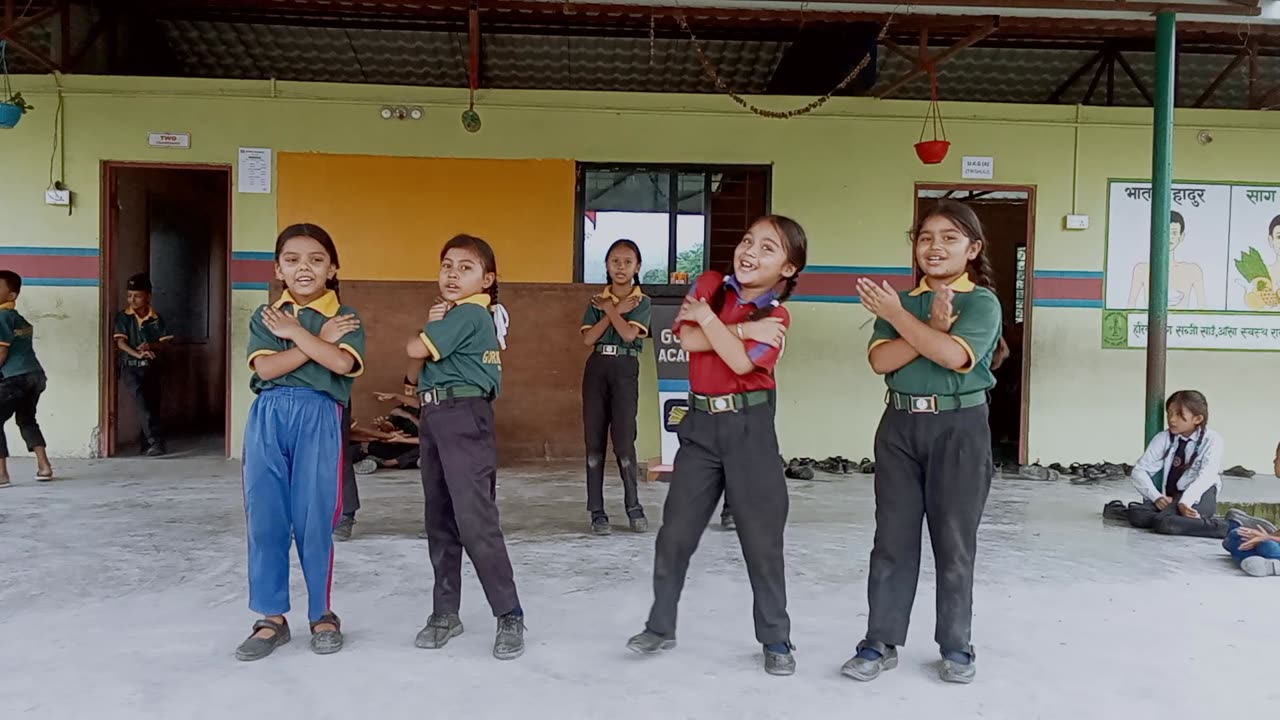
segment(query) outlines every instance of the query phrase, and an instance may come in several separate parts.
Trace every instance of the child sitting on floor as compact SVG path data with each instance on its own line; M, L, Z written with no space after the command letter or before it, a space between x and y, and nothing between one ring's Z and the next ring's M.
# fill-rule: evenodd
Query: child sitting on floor
M1166 403L1168 430L1155 436L1131 472L1130 479L1144 501L1125 504L1114 500L1104 508L1104 517L1125 517L1134 528L1151 529L1158 533L1223 539L1227 536L1227 522L1215 517L1218 493L1222 485L1221 474L1225 443L1219 434L1208 428L1209 409L1205 395L1192 389L1174 392Z
M1229 530L1223 546L1246 573L1255 577L1280 575L1280 534L1274 524L1266 520L1250 516L1241 510L1233 509L1226 513ZM1280 446L1277 446L1274 464L1274 473L1280 477Z

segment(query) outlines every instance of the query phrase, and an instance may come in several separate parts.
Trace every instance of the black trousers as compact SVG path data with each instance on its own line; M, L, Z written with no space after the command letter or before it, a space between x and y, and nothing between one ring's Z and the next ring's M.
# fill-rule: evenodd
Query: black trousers
M354 464L357 460L358 444L353 444L350 439L350 432L353 418L350 404L343 405L343 417L342 446L344 450L343 457L342 506L342 513L352 517L361 507Z
M1177 514L1177 503L1170 503L1163 511L1159 510L1149 501L1131 503L1128 507L1128 518L1132 527L1143 529L1151 529L1160 534L1222 539L1226 537L1228 530L1226 519L1216 517L1217 487L1209 489L1193 507L1199 514L1200 518L1188 518Z
M0 458L9 458L9 451L3 427L12 416L14 418L29 452L47 445L38 423L36 416L38 402L41 395L46 389L47 381L45 373L41 371L0 379Z
M593 352L586 362L582 387L584 431L586 452L587 508L593 517L606 515L603 493L604 463L608 438L612 438L614 452L624 491L624 507L628 518L644 517L644 512L638 498L637 479L637 463L635 447L638 398L638 358L626 355L608 356Z
M120 369L120 380L133 397L138 412L141 429L139 439L144 448L161 443L159 424L159 416L161 396L161 377L159 368L153 365L144 366L122 365Z
M936 565L936 616L935 639L942 649L970 652L972 603L977 534L994 472L986 405L935 414L914 414L887 407L875 436L875 471L876 528L868 578L869 614L867 640L893 646L905 644L919 576L922 544L921 521L927 519Z
M789 497L782 468L777 461L779 453L772 406L764 405L716 415L691 410L677 428L680 442L663 511L663 522L656 541L654 568L654 601L646 626L650 631L668 638L675 635L678 603L686 578L689 562L723 493L732 505L737 530L753 593L753 610L756 638L761 644L790 643L790 621L787 611L784 551L784 531L789 508Z
M489 400L479 398L459 398L444 401L438 405L424 404L420 415L421 471L425 502L425 516L430 556L434 572L434 613L457 613L460 607L462 556L464 549L471 560L494 615L499 617L520 607L510 561L501 528L498 508L494 499L497 457L493 410Z

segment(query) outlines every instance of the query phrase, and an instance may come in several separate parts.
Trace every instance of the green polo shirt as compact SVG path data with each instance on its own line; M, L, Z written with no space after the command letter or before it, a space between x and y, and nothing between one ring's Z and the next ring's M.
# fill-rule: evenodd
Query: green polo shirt
M310 359L292 372L272 380L263 380L254 372L250 385L254 394L273 387L307 387L326 393L344 405L349 402L353 380L364 372L365 331L362 326L340 338L338 347L350 353L356 361L352 371L345 375L339 375ZM286 290L280 299L271 306L296 317L304 329L318 336L324 324L333 317L340 315L357 315L354 309L340 304L335 293L330 290L307 305L299 306ZM249 326L248 361L251 371L256 358L285 351L294 347L293 343L277 337L267 327L262 319L263 306L252 314Z
M648 337L651 314L651 300L643 294L639 286L635 286L628 297L640 297L640 303L629 312L623 314L623 318L627 323L636 327L639 333L633 341L625 342L611 322L596 343L598 345L613 345L639 352L643 347L643 339ZM605 317L605 312L589 303L583 316L581 330L585 332ZM621 300L613 296L608 287L596 297L610 301L617 305Z
M940 395L951 396L990 390L996 383L990 367L991 359L1002 330L1002 310L998 299L989 289L977 286L965 275L953 282L950 287L954 290L953 310L956 316L949 334L966 350L970 360L966 368L956 371L945 368L921 355L901 368L886 375L886 383L892 391L912 395ZM899 293L903 307L921 321L928 323L934 294L923 279L917 288ZM897 331L885 320L877 318L868 350L899 337Z
M486 391L495 399L499 393L501 377L501 354L493 319L489 311L490 297L485 293L463 299L447 312L443 319L427 323L419 337L431 355L424 364L418 379L418 391L461 386L474 386Z
M0 345L9 349L4 363L0 367L0 377L9 378L42 371L42 367L35 356L33 342L33 327L16 309L13 303L0 304Z
M124 339L127 344L136 350L145 344L157 344L170 341L173 336L168 332L163 320L153 308L149 308L147 316L139 317L131 307L117 313L114 324L113 339ZM146 363L146 361L140 361L124 352L118 350L121 360L127 364L136 363Z

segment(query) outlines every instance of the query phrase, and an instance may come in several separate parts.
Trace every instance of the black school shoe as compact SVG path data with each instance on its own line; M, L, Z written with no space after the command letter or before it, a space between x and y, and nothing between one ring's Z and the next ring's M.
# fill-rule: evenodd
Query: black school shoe
M666 650L676 648L676 641L674 637L669 638L645 629L644 631L630 638L626 645L627 649L642 655L654 655Z
M611 534L611 528L608 517L603 515L596 515L591 520L591 530L593 534L602 536Z
M242 661L257 661L269 655L278 647L288 643L291 637L287 621L279 623L266 618L262 618L254 623L251 636L241 643L236 651L236 659ZM264 629L274 630L275 634L269 638L256 638L256 632Z
M1122 501L1118 500L1114 500L1107 503L1104 507L1103 512L1103 516L1105 520L1123 521L1127 522L1128 518L1128 506Z
M771 650L769 645L763 646L764 666L766 673L777 676L789 676L794 674L796 669L796 662L793 654L794 646L789 643L780 644Z
M510 613L497 618L497 628L493 652L494 657L500 660L514 660L523 654L525 647L523 635L525 628L522 614Z
M629 519L630 529L636 533L645 533L648 529L648 522L646 517L642 515Z
M343 515L340 521L333 531L333 539L336 541L347 541L351 539L355 522L354 515Z
M721 529L725 531L732 531L736 529L736 522L732 514L733 513L722 513L720 523Z
M460 617L455 613L447 613L445 614L432 614L429 618L427 624L417 635L415 641L415 646L422 649L437 649L442 648L453 638L462 634L464 630Z
M332 654L341 650L344 644L344 638L341 631L341 621L332 611L328 611L318 620L310 624L312 634L310 644L312 651L320 655ZM334 624L334 630L316 631L317 624Z

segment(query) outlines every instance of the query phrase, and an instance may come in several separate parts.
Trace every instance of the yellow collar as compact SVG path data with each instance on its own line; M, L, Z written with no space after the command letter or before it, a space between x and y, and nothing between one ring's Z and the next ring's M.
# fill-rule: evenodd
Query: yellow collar
M611 286L606 286L605 289L597 296L603 299L610 299L617 304L621 299L614 296L611 291ZM628 297L635 297L644 295L641 289L638 285L633 285L632 291L629 293Z
M483 293L479 293L468 297L461 299L455 303L455 305L472 304L480 306L487 309L491 303L491 299L490 295Z
M287 304L295 305L295 316L298 310L308 308L319 313L328 318L336 316L340 308L340 304L335 293L330 289L307 305L299 306L286 289L279 300L272 305L278 309Z
M148 315L139 318L133 308L125 308L125 314L135 317L140 324L157 316L156 315L154 307L148 307Z
M966 293L974 290L976 286L970 279L968 274L965 273L951 283L948 287L957 292ZM916 288L909 292L909 296L915 297L927 292L932 292L932 288L928 285L928 281L927 277L922 277L920 283Z
M0 304L0 310L12 310L16 309L16 303L12 302Z

